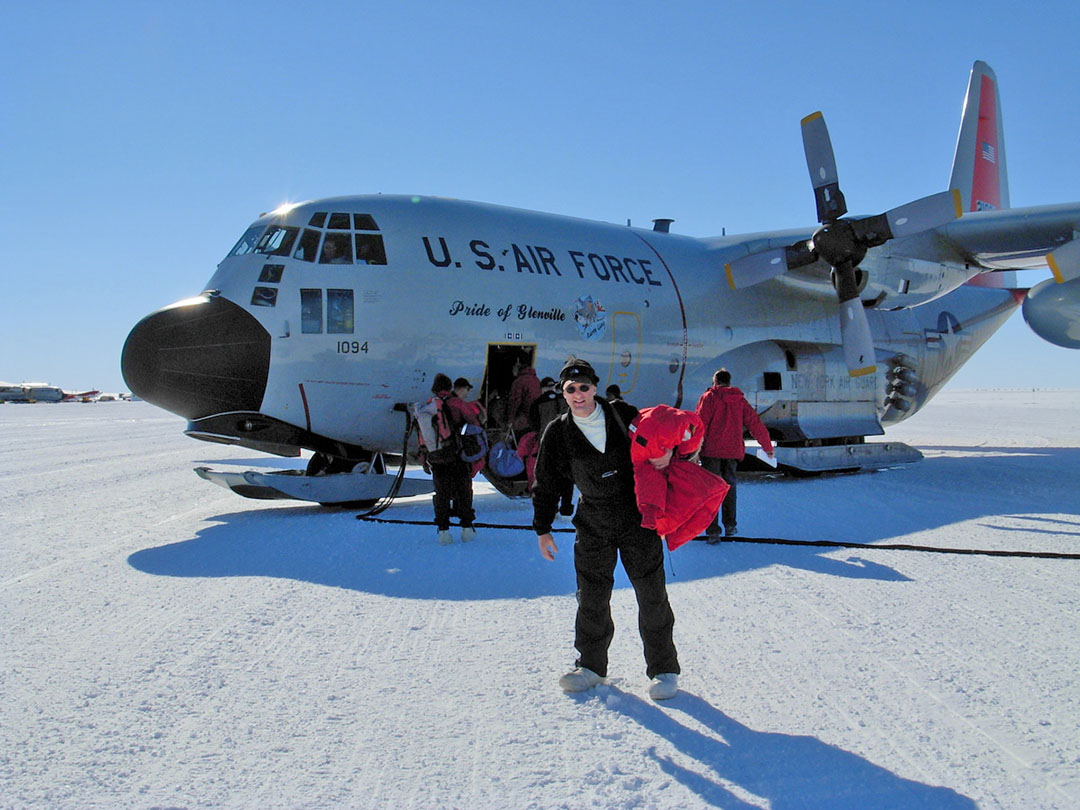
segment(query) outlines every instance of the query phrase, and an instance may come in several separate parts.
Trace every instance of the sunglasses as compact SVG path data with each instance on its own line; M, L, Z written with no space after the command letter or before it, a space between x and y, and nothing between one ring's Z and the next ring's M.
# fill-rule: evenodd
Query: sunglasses
M569 384L564 387L563 392L572 394L578 392L586 393L594 388L593 384L581 384L577 385Z

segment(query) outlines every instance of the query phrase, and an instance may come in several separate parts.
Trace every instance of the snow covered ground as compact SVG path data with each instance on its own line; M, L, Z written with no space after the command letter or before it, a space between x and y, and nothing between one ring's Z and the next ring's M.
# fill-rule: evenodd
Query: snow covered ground
M274 466L267 456L186 439L181 420L144 403L0 406L0 805L4 808L885 808L1078 808L1080 799L1080 561L874 550L882 542L970 548L1080 552L1080 392L1067 392L947 392L888 436L924 450L921 464L874 473L814 479L758 477L740 484L740 528L745 535L867 543L860 549L693 543L670 555L669 578L685 691L664 705L648 700L632 590L621 577L613 602L617 627L609 683L579 697L561 694L556 678L572 664L572 535L557 534L562 552L553 564L541 560L531 531L483 530L472 545L437 546L433 527L361 523L349 513L296 503L247 501L195 477L194 465L239 469ZM531 511L477 484L480 521L527 524ZM429 520L429 498L397 503L385 517Z

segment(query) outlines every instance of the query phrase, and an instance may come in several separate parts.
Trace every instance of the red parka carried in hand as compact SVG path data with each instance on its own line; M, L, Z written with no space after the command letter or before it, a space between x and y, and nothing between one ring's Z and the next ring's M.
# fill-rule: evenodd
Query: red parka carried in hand
M685 458L699 450L704 434L702 422L696 413L660 405L641 410L628 429L631 439L631 457L634 466L635 492L644 527L655 529L665 540L669 549L673 550L700 534L714 518L729 488L724 480ZM664 467L658 468L649 461L663 457L672 451L671 461Z

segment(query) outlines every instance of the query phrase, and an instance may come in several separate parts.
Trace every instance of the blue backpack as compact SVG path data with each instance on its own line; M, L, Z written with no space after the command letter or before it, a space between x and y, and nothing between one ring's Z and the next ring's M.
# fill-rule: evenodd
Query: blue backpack
M488 452L488 440L486 432L482 426L466 423L460 431L460 459L466 462L474 462L484 458Z

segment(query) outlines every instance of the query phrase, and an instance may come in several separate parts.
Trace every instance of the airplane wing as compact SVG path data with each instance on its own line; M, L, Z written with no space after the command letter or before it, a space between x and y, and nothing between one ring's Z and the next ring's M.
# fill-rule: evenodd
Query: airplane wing
M1062 249L1080 235L1080 202L1057 205L989 211L965 214L962 218L935 229L957 252L964 261L991 269L1020 269L1048 267L1047 255Z

